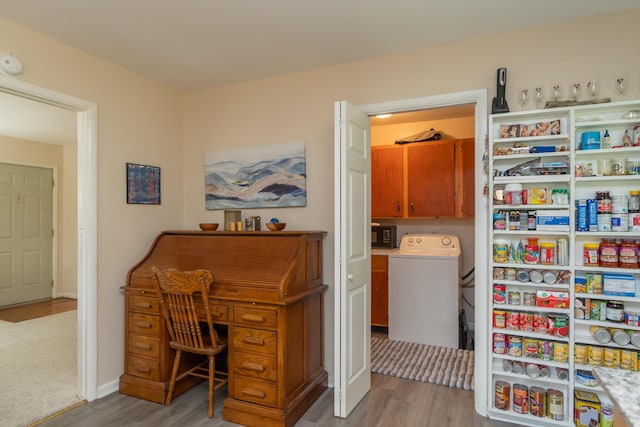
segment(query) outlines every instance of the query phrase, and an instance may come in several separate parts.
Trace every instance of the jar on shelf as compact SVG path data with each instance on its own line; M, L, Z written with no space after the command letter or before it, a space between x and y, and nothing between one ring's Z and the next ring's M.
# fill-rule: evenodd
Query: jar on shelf
M628 231L640 231L640 191L636 190L631 190L628 202Z
M583 248L583 266L599 266L599 243L584 243Z
M597 231L611 231L611 223L612 205L612 201L610 196L609 191L600 191L596 193L597 215Z
M624 315L623 317L624 310L624 304L620 301L611 300L607 302L606 316L606 320L614 322L624 322Z
M540 264L551 265L555 264L555 243L551 242L540 242Z
M636 240L632 239L623 239L619 246L619 267L624 268L628 268L637 269L639 265L638 260L638 255L640 251L640 248Z
M524 262L527 264L538 264L539 260L539 253L538 238L528 238L525 247L525 253Z
M619 265L619 246L614 238L603 238L599 246L599 265L602 267L610 267L617 268Z

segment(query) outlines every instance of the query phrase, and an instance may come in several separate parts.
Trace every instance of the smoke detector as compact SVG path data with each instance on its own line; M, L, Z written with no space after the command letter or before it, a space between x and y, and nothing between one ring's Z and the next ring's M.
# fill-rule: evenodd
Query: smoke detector
M17 76L22 73L23 67L21 61L12 54L10 53L0 54L0 69L9 75L13 76Z

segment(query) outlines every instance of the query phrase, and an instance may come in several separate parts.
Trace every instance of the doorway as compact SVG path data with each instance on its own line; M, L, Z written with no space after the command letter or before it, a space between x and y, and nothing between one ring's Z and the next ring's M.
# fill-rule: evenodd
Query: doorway
M488 115L487 110L487 89L426 97L359 106L360 111L369 116L388 113L404 112L467 104L473 104L475 108L475 148L474 161L476 165L475 172L475 215L474 224L476 245L473 249L475 261L475 271L476 277L487 277L486 254L482 254L484 247L481 242L486 242L487 234L486 226L487 222L486 201L481 197L486 180L486 175L483 168L483 154L486 150L485 143L487 132ZM475 375L477 384L486 384L487 373L486 358L482 352L474 352L476 370ZM476 412L484 416L486 412L486 393L479 393L481 386L474 391ZM346 326L343 319L337 317L335 328L335 336L339 336L344 333ZM340 359L343 352L337 339L334 351L336 361L334 366L339 366L345 362ZM475 319L482 319L486 317L486 304L476 304ZM487 286L476 286L474 293L476 303L484 300L481 293ZM474 341L479 348L486 348L488 338L481 334ZM336 299L336 313L339 309L342 302ZM336 286L341 286L340 281L336 281ZM341 292L336 289L336 296Z
M77 342L78 366L77 394L80 399L93 400L97 397L97 195L97 108L95 104L14 79L0 76L0 92L13 95L23 100L30 100L39 105L46 104L72 111L76 114L77 130L77 200L77 286L78 308L77 330L78 334Z

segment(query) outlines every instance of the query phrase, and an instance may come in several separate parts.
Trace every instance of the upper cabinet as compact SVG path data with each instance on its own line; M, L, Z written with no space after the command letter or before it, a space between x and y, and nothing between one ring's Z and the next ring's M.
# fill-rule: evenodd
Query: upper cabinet
M434 141L401 145L372 147L372 218L408 218L457 217L474 216L474 139L467 139Z

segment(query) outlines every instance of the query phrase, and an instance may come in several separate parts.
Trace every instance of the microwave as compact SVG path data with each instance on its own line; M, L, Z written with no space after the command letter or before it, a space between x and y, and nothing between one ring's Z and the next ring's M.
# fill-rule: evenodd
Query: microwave
M371 225L371 242L372 248L387 248L391 249L396 247L396 226L378 225Z

